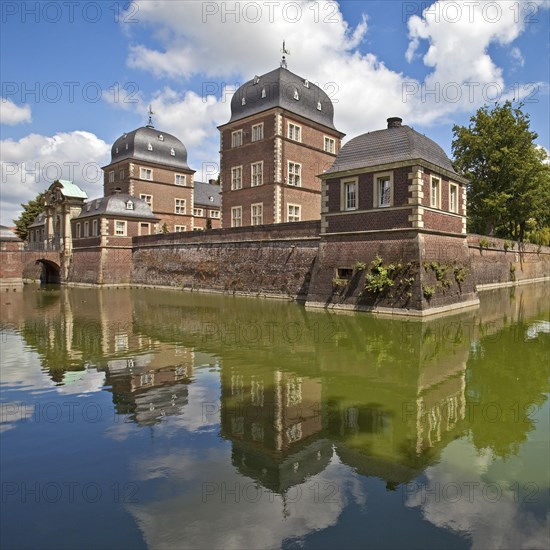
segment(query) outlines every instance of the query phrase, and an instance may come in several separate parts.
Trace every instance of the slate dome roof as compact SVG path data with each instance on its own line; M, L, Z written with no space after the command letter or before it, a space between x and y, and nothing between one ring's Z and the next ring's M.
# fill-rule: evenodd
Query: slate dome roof
M343 146L337 156L334 163L324 174L336 173L351 170L371 167L395 162L421 160L427 161L456 175L457 179L462 179L455 171L450 160L443 149L434 141L405 125L401 126L401 119L392 118L388 120L389 128L366 133L352 139Z
M230 123L275 107L280 107L330 128L335 129L333 121L334 111L333 105L328 95L315 84L282 67L276 69L261 76L256 76L238 88L231 100L231 116Z
M128 218L148 218L156 220L159 218L154 216L149 205L143 200L128 194L116 193L111 195L87 201L84 204L81 213L74 219L79 219L99 215L127 217ZM132 208L127 208L129 200L132 204Z
M152 126L148 125L124 134L115 141L111 150L111 163L130 158L164 165L180 169L189 169L187 162L187 151L183 143L176 137L168 133L156 129Z

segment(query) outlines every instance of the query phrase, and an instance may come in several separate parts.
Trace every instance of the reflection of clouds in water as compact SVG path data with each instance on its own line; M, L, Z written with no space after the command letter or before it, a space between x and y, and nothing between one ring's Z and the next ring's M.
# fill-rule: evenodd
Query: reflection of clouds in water
M20 421L24 421L31 418L35 413L35 409L34 405L21 402L9 402L0 404L0 433L7 431L16 427L16 423Z
M490 452L478 454L470 443L459 439L451 444L443 451L440 463L425 470L426 482L411 483L405 490L406 497L405 502L408 507L420 507L425 518L436 526L468 535L472 542L472 549L503 548L524 548L547 549L549 545L549 519L536 516L517 500L517 493L510 489L508 482L489 479L488 469L494 461Z
M0 346L0 351L2 373L0 381L1 386L13 386L19 389L35 390L39 392L49 391L54 385L46 373L41 370L41 363L38 354L27 347L19 334L3 333L4 340Z
M64 395L75 395L93 393L101 391L104 385L105 379L105 373L92 369L87 369L87 370L74 373L66 372L64 378L64 385L56 387L57 393Z
M155 502L128 505L128 510L135 517L148 545L153 548L278 548L285 539L302 537L312 532L335 525L347 502L347 493L354 484L354 498L364 502L365 496L359 494L360 488L354 481L354 475L349 468L333 460L323 472L288 490L285 498L266 489L249 478L239 475L231 465L229 447L200 450L186 449L177 454L136 461L136 483L156 479L158 483L170 483L169 495L178 494L174 497L160 498ZM330 496L326 487L331 488ZM163 482L157 478L166 478Z

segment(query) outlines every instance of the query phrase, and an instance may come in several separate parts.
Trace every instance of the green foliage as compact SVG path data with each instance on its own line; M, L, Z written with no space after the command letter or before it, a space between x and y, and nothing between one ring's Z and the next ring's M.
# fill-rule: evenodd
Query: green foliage
M21 204L23 210L18 219L17 220L13 220L16 226L15 231L22 240L26 240L28 233L28 229L35 219L43 210L43 197L45 196L46 190L36 196L34 199L25 204Z
M347 286L349 282L349 280L341 278L337 276L336 276L332 279L332 283L335 288L343 288Z
M357 271L364 271L366 268L366 264L363 262L357 261L354 266L354 270Z
M510 264L510 277L511 281L515 281L516 279L515 273L516 269L516 267L514 264Z
M438 262L434 261L433 260L430 264L431 269L433 270L437 281L442 281L444 278L449 267L450 266L443 265Z
M494 235L521 241L525 239L529 218L533 219L539 228L550 226L550 168L545 150L534 143L538 135L530 130L529 115L523 112L521 103L517 108L508 101L502 105L497 103L492 109L485 105L472 117L468 128L455 125L453 129L454 139L452 145L455 169L469 180L468 195L469 231L483 234Z
M537 228L527 231L525 240L530 243L537 244L540 246L550 246L550 227L544 227L542 228Z
M481 238L479 242L479 245L481 249L485 248L488 249L489 247L489 241L485 238Z
M506 253L511 247L510 241L506 240L504 243L503 247Z
M464 282L465 279L467 274L467 270L464 267L460 266L456 266L453 271L454 272L454 276L456 281L459 285Z
M423 293L426 299L430 300L435 293L436 290L434 286L423 285L422 287Z
M391 264L384 266L382 258L378 255L370 264L371 268L370 272L365 277L365 290L375 293L379 293L383 292L394 285L391 275L396 269L395 265Z
M161 231L163 234L167 234L169 231L168 232L168 227L166 223L164 223L161 229Z

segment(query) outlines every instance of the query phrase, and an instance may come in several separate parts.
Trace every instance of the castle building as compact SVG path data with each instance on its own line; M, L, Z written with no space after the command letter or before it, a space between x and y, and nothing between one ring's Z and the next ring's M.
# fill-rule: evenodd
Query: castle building
M221 227L221 205L220 186L215 183L213 179L207 183L194 180L194 208L193 210L194 224L193 230L217 229Z
M437 143L402 123L401 117L388 118L387 129L368 132L350 140L340 151L333 166L320 175L323 182L319 256L312 278L308 300L311 304L326 305L328 295L334 307L387 310L398 308L420 311L478 304L473 280L465 275L472 272L466 237L466 180L454 171L451 161ZM392 273L393 277L382 290L371 283L382 273ZM335 293L335 285L342 290Z
M248 81L236 91L231 101L231 117L228 123L220 126L220 177L222 189L222 227L233 227L313 220L319 219L321 208L321 180L316 176L332 165L341 146L342 133L335 128L333 121L334 108L330 98L319 86L289 71L283 58L281 67Z
M397 116L387 119L388 125L386 129L366 133L350 140L342 149L333 165L320 176L323 181L322 234L328 235L386 230L426 229L445 233L466 234L466 180L455 172L451 162L441 147L429 138L402 124L402 119Z
M115 141L111 150L111 162L104 167L104 195L109 196L117 191L143 200L150 206L154 215L159 218L159 229L168 232L190 231L194 229L193 210L193 180L195 171L187 165L187 151L183 143L172 135L154 128L150 119L148 125L124 134ZM151 226L151 232L155 232Z

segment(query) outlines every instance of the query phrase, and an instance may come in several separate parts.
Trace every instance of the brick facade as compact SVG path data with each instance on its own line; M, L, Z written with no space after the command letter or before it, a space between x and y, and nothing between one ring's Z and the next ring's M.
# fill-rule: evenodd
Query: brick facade
M194 171L172 168L139 160L131 160L127 159L104 167L104 196L109 196L117 190L151 202L151 207L154 215L160 218L156 230L162 230L164 223L169 232L176 232L176 225L180 231L183 226L188 231L193 229L194 225L193 216L193 179ZM151 180L141 178L141 169L151 170ZM176 176L184 176L185 184L176 184ZM175 209L181 210L184 204L184 213L177 214ZM184 202L176 203L176 199Z
M222 202L222 227L232 227L232 207L242 207L242 225L252 225L251 208L253 204L263 204L263 224L283 223L289 220L289 205L299 208L300 221L320 219L321 184L317 175L332 164L340 147L343 134L280 108L274 108L220 127ZM232 168L242 166L242 189L232 189ZM253 186L252 164L262 162L262 185ZM300 185L290 185L293 174L289 174L289 162L300 165ZM263 124L263 138L252 142L252 127ZM300 128L300 142L289 138L289 123ZM325 136L334 140L335 153L329 153L324 150ZM237 131L242 131L242 145L233 146L233 134Z

